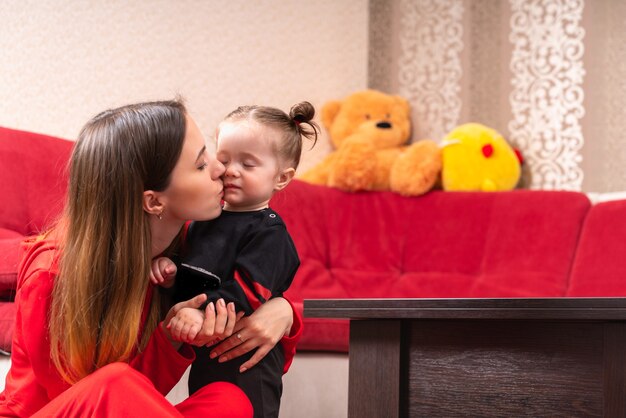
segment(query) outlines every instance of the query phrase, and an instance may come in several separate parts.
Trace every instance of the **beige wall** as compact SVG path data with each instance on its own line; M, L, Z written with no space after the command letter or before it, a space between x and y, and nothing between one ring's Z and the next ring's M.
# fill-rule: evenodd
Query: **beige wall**
M367 87L367 0L257 0L110 0L3 0L0 9L0 126L28 130L73 139L89 117L106 108L137 101L167 98L179 93L187 98L189 107L206 135L211 135L222 116L239 104L267 104L287 109L298 101L309 100L317 107L327 101ZM321 157L329 148L323 140L313 151L304 155L301 171Z

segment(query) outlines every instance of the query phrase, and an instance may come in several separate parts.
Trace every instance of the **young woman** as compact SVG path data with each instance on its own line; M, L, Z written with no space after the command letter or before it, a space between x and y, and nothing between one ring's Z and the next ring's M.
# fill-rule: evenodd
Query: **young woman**
M207 152L202 135L180 101L135 104L104 112L89 121L79 135L70 161L70 180L66 208L58 224L49 233L26 242L18 277L17 316L12 348L12 363L0 401L0 416L146 416L169 417L213 416L251 417L252 410L249 400L235 385L221 382L210 385L174 407L164 397L195 358L193 350L186 344L174 341L166 325L181 308L202 306L206 299L205 294L177 304L169 310L162 322L160 293L148 281L152 258L165 252L188 219L205 220L217 217L221 212L223 165ZM256 347L271 347L280 337L287 353L293 353L302 322L285 299L278 298L265 303L237 332L247 334ZM214 338L227 339L215 350L232 358L250 351L232 335L237 319L233 304L216 303L213 311L207 310L202 332Z

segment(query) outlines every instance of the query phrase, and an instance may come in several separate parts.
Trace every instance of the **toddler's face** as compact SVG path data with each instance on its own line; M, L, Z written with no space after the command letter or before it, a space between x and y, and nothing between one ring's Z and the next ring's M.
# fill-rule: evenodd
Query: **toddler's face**
M271 129L254 122L246 121L237 121L233 122L225 122L220 125L217 137L217 158L225 166L226 170L223 176L225 209L233 211L249 211L261 209L267 207L270 199L275 190L280 178L279 172L280 166L275 150L275 143L278 133Z

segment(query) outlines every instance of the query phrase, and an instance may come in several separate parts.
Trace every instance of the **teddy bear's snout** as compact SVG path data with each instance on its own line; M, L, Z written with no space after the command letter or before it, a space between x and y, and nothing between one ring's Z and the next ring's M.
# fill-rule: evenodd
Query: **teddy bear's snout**
M377 128L385 129L389 129L393 127L392 126L391 123L387 122L378 122L376 125Z

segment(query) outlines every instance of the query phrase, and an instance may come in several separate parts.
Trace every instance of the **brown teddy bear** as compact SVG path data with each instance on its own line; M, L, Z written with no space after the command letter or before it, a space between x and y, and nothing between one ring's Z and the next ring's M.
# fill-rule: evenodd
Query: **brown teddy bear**
M442 167L442 160L440 148L433 140L423 140L405 146L410 137L410 111L408 101L398 96L389 95L375 90L365 90L353 94L341 101L330 101L322 107L322 122L329 133L331 141L335 148L322 162L303 174L300 178L307 182L334 187L347 191L377 191L390 190L406 196L421 195L431 190L437 181Z

